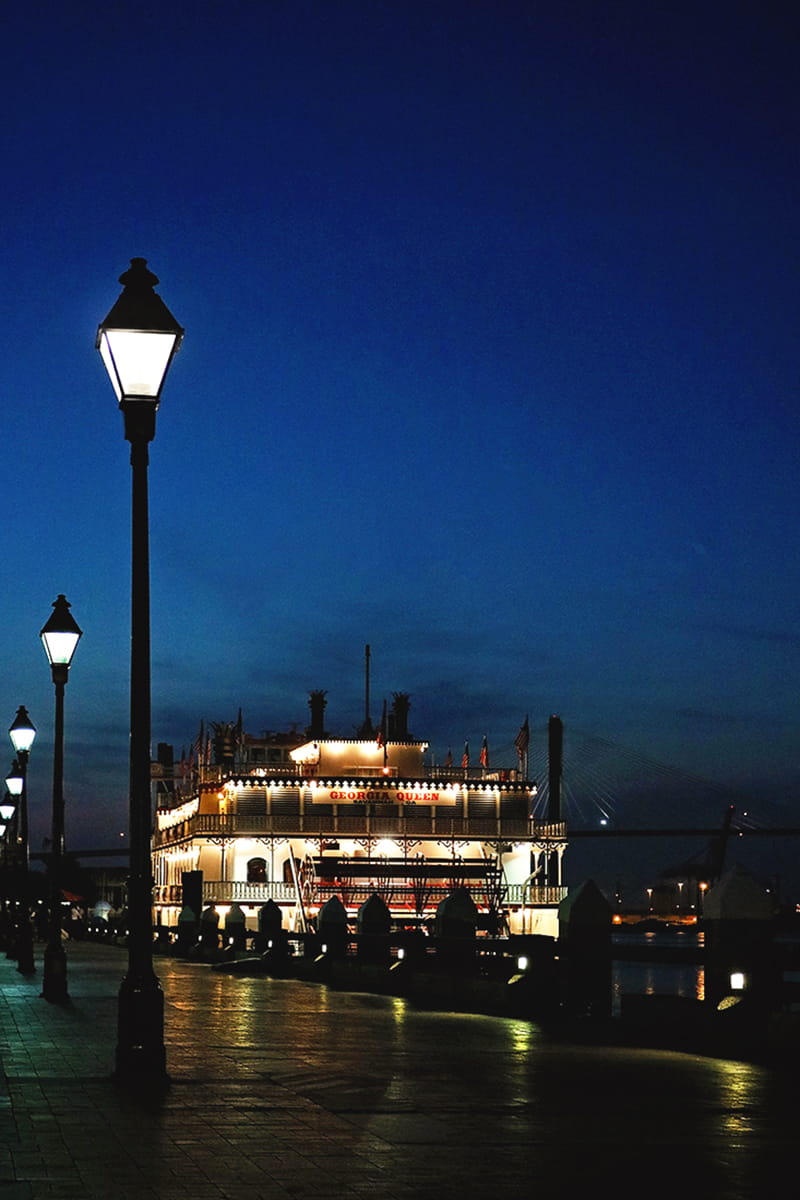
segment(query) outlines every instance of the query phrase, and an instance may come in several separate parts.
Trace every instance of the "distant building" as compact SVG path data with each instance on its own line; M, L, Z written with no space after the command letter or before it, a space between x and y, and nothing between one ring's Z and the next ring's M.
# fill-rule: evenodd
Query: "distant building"
M322 904L337 894L351 917L373 892L385 899L397 926L417 925L432 918L441 899L459 887L470 891L486 928L557 936L557 906L564 897L562 862L567 843L565 826L532 817L537 785L510 767L425 765L426 744L408 733L409 697L398 692L379 729L342 739L325 732L325 692L310 693L311 723L305 732L246 734L238 724L212 726L212 737L200 737L194 761L176 764L173 781L159 780L153 851L157 923L175 925L184 900L185 872L202 873L202 904L214 903L223 919L229 905L240 904L254 930L259 909L270 898L285 910L284 926L298 931L311 927Z

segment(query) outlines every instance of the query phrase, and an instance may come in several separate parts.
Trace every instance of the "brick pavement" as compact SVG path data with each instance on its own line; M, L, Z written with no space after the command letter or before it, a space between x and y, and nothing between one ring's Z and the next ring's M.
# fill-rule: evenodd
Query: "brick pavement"
M129 1097L112 1081L117 990L126 965L124 951L76 942L68 948L70 1004L56 1007L40 998L41 979L24 980L10 961L0 957L0 1047L6 1090L0 1097L0 1200L41 1200L54 1197L267 1200L371 1196L379 1200L451 1200L548 1189L565 1198L614 1188L615 1196L659 1197L703 1194L740 1200L762 1193L794 1162L794 1086L762 1068L671 1053L553 1045L529 1022L473 1015L419 1012L393 997L341 993L302 982L242 979L170 959L156 960L166 999L166 1043L172 1084L165 1096L147 1102Z

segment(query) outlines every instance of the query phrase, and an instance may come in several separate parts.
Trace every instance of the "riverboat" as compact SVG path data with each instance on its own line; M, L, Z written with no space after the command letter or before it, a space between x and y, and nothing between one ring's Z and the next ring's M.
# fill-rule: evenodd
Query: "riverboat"
M310 693L311 722L305 733L252 736L231 724L215 740L214 760L162 771L153 838L156 922L173 927L190 894L216 907L222 921L233 904L243 909L249 929L257 929L259 909L270 900L282 907L286 929L302 932L313 928L319 910L331 896L338 896L354 923L360 906L375 893L386 903L397 928L426 927L441 901L456 889L467 889L476 904L480 926L487 931L558 936L558 906L564 898L563 861L567 845L566 825L534 816L537 788L520 765L491 769L487 762L435 765L425 759L429 746L408 733L409 696L397 692L378 730L366 720L355 738L332 737L324 728L325 692Z

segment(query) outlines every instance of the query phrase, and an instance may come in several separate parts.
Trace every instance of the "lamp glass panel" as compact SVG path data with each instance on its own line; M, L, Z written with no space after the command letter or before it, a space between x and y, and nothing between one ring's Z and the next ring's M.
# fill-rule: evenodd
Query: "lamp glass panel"
M99 349L118 399L130 398L157 399L178 337L177 333L111 329L101 331Z
M72 631L67 632L61 631L49 631L41 635L50 664L64 664L68 666L71 662L80 634Z
M6 803L0 803L0 821L8 822L12 819L16 806Z
M15 751L30 751L34 741L36 733L35 729L31 726L23 726L16 727L12 726L9 733Z
M5 782L8 792L13 796L17 796L21 795L23 786L23 776L12 774L6 777Z

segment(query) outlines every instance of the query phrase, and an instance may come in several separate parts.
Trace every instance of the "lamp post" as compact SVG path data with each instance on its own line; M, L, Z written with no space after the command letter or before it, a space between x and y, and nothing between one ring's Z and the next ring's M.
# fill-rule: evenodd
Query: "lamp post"
M17 878L18 874L18 848L17 837L18 819L16 815L17 803L6 783L6 792L0 807L0 820L3 830L3 871L5 885L2 900L2 937L6 954L6 959L11 960L17 958L16 943L16 902L18 898ZM13 905L14 917L10 916L10 905Z
M29 913L28 902L28 881L23 860L23 841L19 831L20 814L18 805L22 799L24 777L17 758L13 760L10 771L6 776L6 793L14 807L13 897L14 903L14 924L12 941L7 957L16 960L19 965L19 943L24 940L24 914Z
M20 874L17 938L17 968L20 973L32 975L35 971L33 936L30 918L30 861L27 792L27 768L30 752L36 735L36 731L24 706L20 706L9 730L9 735L15 751L21 778L17 817L17 847L19 851Z
M155 417L168 368L180 345L184 332L154 289L159 279L148 270L144 258L133 258L130 269L119 278L124 290L99 328L96 341L124 417L124 436L129 443L132 474L132 527L130 727L129 808L130 844L128 971L119 990L116 1078L132 1086L164 1085L168 1080L163 1031L163 992L153 969L150 749L151 727L149 546L148 503L148 445L155 435Z
M48 941L44 954L44 964L42 996L49 1001L64 1002L68 997L66 956L63 948L61 932L61 883L64 837L63 755L64 747L64 693L73 656L82 632L69 611L70 605L61 593L53 604L53 611L40 632L41 637L50 666L55 690L55 711L50 874L50 903Z

